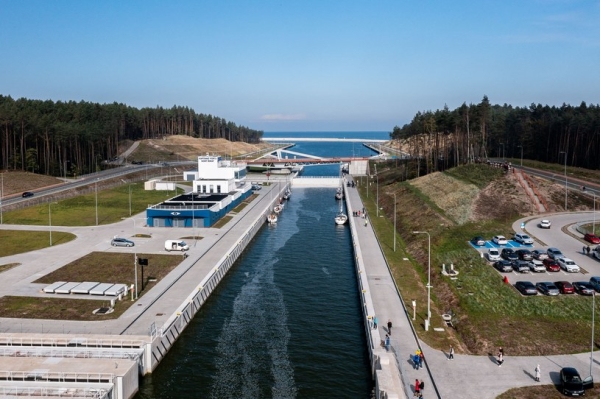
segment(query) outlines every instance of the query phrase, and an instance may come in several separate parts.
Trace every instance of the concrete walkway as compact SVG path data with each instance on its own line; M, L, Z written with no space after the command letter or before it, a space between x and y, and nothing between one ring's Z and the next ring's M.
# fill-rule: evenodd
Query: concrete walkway
M52 333L83 334L96 333L122 335L147 335L152 323L160 328L195 287L214 267L226 251L239 240L243 231L257 219L269 206L278 193L271 194L272 190L283 190L284 184L267 186L258 193L259 197L237 214L231 213L232 220L222 228L202 228L195 231L204 238L197 241L187 240L190 247L188 257L117 319L93 322L56 320L0 318L0 333ZM63 231L75 234L77 239L61 245L56 245L39 250L0 258L0 264L16 263L21 265L2 273L0 285L0 296L12 295L50 297L61 297L60 295L46 294L40 290L48 284L33 284L35 280L61 267L94 251L131 253L131 280L118 283L130 284L134 279L134 254L162 254L181 257L181 253L166 252L164 248L165 240L193 235L191 228L172 228L166 229L145 227L145 218L143 213L113 224L87 227L73 227L51 226L52 232ZM50 226L4 225L0 229L6 230L25 230L50 231ZM135 243L135 247L111 247L110 242L115 235L132 239ZM71 299L89 299L107 302L107 297L86 295L67 295ZM143 233L150 238L138 238L133 235ZM141 273L139 266L137 272Z
M391 339L395 352L399 354L398 363L407 396L412 397L415 379L425 381L424 397L492 399L509 389L540 384L557 384L560 369L567 366L576 367L584 378L590 372L590 353L554 356L512 356L507 352L504 364L499 368L494 357L461 355L455 353L454 360L448 360L446 351L436 350L416 338L412 328L411 316L406 312L370 222L367 227L358 228L358 237L365 261L365 267L376 314L378 318L380 334L384 337L387 332L386 322L390 318L393 324ZM349 188L348 199L353 210L363 210L363 205L356 188ZM426 365L424 369L415 369L410 358L420 346L424 354ZM432 314L432 325L429 333L445 334L445 332L434 332L432 327L442 327L443 320L440 315ZM598 354L593 366L592 373L596 381L600 381L600 373L597 365L600 358ZM541 368L541 383L534 382L535 368L538 363ZM533 336L524 338L532 341Z

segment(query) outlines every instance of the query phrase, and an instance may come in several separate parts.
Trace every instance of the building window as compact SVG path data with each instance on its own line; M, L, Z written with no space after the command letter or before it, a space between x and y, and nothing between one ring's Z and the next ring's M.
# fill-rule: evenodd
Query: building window
M217 185L217 193L221 193L221 185Z
M207 192L206 185L202 185L202 191L200 192L205 193Z
M210 188L210 192L211 194L214 193L214 187L212 184L208 187Z

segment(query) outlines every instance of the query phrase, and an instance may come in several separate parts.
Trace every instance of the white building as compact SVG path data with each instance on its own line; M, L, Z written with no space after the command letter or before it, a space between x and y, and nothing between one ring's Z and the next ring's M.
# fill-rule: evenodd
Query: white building
M225 194L245 188L246 183L246 164L242 162L223 160L216 156L207 156L198 156L198 170L194 171L184 172L184 180L189 181L193 181L193 192L199 194Z

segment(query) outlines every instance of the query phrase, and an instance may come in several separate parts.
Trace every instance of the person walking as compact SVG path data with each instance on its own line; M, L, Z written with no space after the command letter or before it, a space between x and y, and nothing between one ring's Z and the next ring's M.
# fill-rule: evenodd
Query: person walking
M388 334L386 334L385 343L386 351L389 351L390 345L390 338Z
M378 325L378 320L377 316L374 316L373 321L374 329L377 329Z
M503 352L500 351L498 354L498 357L497 362L499 367L501 367L504 361L503 356Z
M391 335L392 329L392 324L391 319L388 319L387 325L388 329L388 334Z
M422 351L419 351L419 364L420 368L423 368L424 355Z
M452 345L450 345L449 355L448 360L453 360L454 358L454 349Z
M412 359L414 364L414 368L418 370L419 368L419 362L420 358L418 354L416 354L412 356Z
M591 251L591 249L589 245L586 247L587 256L588 254L588 257Z
M541 369L539 364L538 364L535 369L535 380L538 382L540 382L541 373Z
M417 378L415 382L414 395L415 397L419 397L420 395L420 382Z

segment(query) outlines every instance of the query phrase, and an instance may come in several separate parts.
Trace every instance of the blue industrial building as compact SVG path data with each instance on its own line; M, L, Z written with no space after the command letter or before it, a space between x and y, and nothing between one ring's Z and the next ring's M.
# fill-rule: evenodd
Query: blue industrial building
M180 195L150 207L146 210L147 225L151 227L210 227L252 194L251 185L246 182L246 164L237 162L223 161L220 157L210 156L199 156L198 161L198 170L184 172L183 176L184 180L193 182L192 193Z

